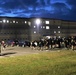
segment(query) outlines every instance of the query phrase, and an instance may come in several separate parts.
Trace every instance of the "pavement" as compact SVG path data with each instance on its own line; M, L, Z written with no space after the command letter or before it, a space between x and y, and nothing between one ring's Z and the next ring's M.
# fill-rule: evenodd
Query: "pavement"
M8 46L10 47L6 47L3 51L1 47L1 49L0 58L7 57L11 57L24 55L31 54L38 54L44 52L60 52L62 50L68 50L64 48L62 49L55 49L51 50L53 49L49 50L44 50L46 49L42 50L39 50L35 49L37 50L30 48L32 47L21 47L17 46L19 47L15 46L14 47ZM76 50L75 51L76 53Z
M37 50L30 48L32 47L20 47L14 46L16 47L6 47L3 51L1 48L0 58L9 57L19 56L23 55L32 54L38 54L44 52L60 52L62 50L68 50L64 48L63 49L59 49L47 50L39 50L35 49ZM75 51L76 53L76 50L74 50Z
M16 47L8 47L3 50L1 48L0 58L5 57L11 57L23 55L30 54L39 54L39 53L48 51L50 50L42 50L44 51L37 50L33 50L29 47L20 47L14 46Z

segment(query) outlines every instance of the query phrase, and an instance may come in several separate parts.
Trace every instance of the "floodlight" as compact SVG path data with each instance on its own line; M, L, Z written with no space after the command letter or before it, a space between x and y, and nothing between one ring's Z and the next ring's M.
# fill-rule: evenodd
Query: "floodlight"
M36 23L38 26L41 22L41 20L40 19L36 19Z

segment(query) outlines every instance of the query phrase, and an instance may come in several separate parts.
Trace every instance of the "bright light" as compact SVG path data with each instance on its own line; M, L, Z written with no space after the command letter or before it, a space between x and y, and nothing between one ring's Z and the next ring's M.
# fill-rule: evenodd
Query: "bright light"
M45 36L49 39L50 39L50 36Z
M18 21L15 22L18 23Z
M60 33L60 31L57 32Z
M15 21L12 22L15 23Z
M4 23L7 21L4 19L3 22Z
M56 33L56 31L53 32Z
M36 28L36 26L33 27Z
M25 23L27 23L26 20Z
M36 23L38 26L41 22L41 20L39 19L38 20L37 18Z
M50 29L50 27L48 26L46 26L46 29Z
M45 21L46 24L49 24L49 21Z
M36 33L36 31L33 32Z
M57 27L60 28L60 26Z
M62 36L57 36L60 38Z
M9 23L9 20L7 20L7 23Z

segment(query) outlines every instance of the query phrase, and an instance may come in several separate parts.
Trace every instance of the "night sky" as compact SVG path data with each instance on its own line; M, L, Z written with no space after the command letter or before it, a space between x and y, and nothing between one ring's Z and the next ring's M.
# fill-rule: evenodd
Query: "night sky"
M50 18L58 19L67 20L71 20L76 21L76 0L0 0L0 16L15 17L28 18L35 17Z

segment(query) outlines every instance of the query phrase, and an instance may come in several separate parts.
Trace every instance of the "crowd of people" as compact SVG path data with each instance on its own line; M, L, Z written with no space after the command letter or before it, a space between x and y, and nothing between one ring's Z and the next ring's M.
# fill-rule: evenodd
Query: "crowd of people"
M11 46L13 47L14 46L21 46L26 47L27 46L33 48L31 49L43 50L47 50L48 49L49 50L57 48L60 49L64 48L69 49L75 50L76 46L76 37L75 36L71 36L69 37L60 37L62 38L58 37L52 37L38 40L35 40L31 42L30 41L26 41L23 43L19 43L19 41L17 40L11 42ZM1 44L2 47L4 48L10 44L6 44L5 41L2 41Z
M11 46L12 47L17 46L24 47L28 46L29 48L31 45L30 41L22 41L15 39L17 40L12 40L6 41L2 40L0 44L1 49L0 47L1 50L5 50L5 48Z
M55 37L51 37L48 39L49 38L44 39L36 40L31 43L32 49L41 49L41 50L45 49L49 49L62 48L70 49L74 50L76 46L76 37L75 36L71 36L69 37L60 37L62 38Z

